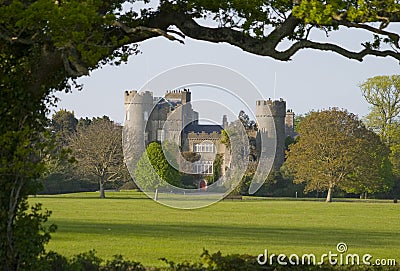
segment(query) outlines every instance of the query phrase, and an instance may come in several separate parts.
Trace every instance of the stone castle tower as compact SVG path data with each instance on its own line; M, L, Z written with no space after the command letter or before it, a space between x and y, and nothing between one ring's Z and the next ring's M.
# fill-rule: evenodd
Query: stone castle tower
M258 143L262 139L264 144L268 147L273 145L272 141L276 140L275 152L275 156L273 164L273 168L277 170L281 167L284 162L285 156L285 141L288 136L294 137L293 122L294 124L294 113L290 110L286 111L286 102L282 98L279 100L262 100L256 101L256 119L258 127Z
M190 103L191 99L191 94L189 90L183 90L178 90L168 91L164 97L153 97L153 92L147 91L138 93L137 91L125 91L124 99L125 109L125 123L129 123L132 127L140 143L144 141L146 145L153 141L162 141L167 138L176 142L179 146L181 143L181 131L188 123L196 123L199 114L193 110Z
M191 104L191 92L187 89L181 90L174 90L166 92L165 97L154 97L152 92L148 91L143 92L131 91L126 91L124 95L125 113L125 125L129 125L133 132L131 136L138 142L145 142L139 146L142 147L146 146L151 142L156 141L161 142L167 139L175 142L178 146L182 146L184 151L190 151L201 150L203 158L208 156L205 152L220 153L226 153L225 149L221 147L220 141L221 131L228 128L228 121L226 116L223 116L221 125L203 125L198 122L199 116L198 112L194 111ZM294 113L290 110L286 111L286 102L282 99L273 101L271 99L256 101L256 119L258 127L258 131L256 141L260 148L260 138L266 148L259 151L269 154L271 146L275 146L275 157L270 156L266 158L273 162L274 169L278 170L283 164L285 157L285 141L288 136L294 137ZM212 159L210 158L206 167L212 165ZM208 174L212 174L211 170Z
M139 142L143 142L149 136L145 132L146 127L146 122L148 121L150 113L153 107L153 98L152 93L148 91L139 93L136 91L126 91L124 96L125 114L125 123L129 123L131 126L131 131L136 131L134 136Z

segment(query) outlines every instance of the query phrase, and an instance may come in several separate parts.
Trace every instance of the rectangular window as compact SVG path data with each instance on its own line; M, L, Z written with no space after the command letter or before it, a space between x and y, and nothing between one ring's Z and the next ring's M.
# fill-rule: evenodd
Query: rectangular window
M195 162L194 167L194 172L197 174L204 174L209 175L213 174L213 161L197 161L199 162Z
M194 144L193 149L194 152L210 152L210 153L214 152L214 144L210 143L202 143L200 144Z

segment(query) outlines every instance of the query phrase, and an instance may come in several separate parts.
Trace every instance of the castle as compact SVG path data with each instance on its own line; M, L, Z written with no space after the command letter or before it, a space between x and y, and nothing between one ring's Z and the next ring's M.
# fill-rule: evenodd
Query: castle
M197 153L201 155L201 159L195 162L193 172L196 174L209 175L213 175L213 163L216 154L220 154L223 158L222 165L222 174L228 166L229 168L229 150L227 146L221 142L221 131L228 128L228 121L226 115L222 116L222 123L217 125L203 124L198 123L199 116L198 112L194 111L191 104L191 93L188 89L178 90L169 91L162 97L153 97L153 92L147 91L138 93L137 91L126 91L124 96L125 110L125 123L130 125L135 130L139 141L145 142L145 146L154 141L162 142L165 140L173 141L179 146L181 151L185 151ZM285 156L285 141L288 136L294 137L294 113L290 110L286 110L286 102L282 99L273 101L270 99L256 101L256 119L258 130L256 137L258 142L260 139L267 140L276 137L276 150L273 165L274 169L279 169L283 164ZM275 126L276 133L272 132Z

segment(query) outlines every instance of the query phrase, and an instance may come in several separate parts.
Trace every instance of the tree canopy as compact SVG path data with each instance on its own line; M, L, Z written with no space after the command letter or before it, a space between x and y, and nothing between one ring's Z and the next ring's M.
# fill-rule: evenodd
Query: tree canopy
M123 160L122 145L122 128L105 117L96 119L88 126L78 130L76 134L72 135L70 139L70 145L72 149L72 153L77 161L77 169L83 177L95 178L99 184L100 197L104 199L105 195L104 187L107 182L119 180L124 177L125 165Z
M377 192L387 189L392 185L390 164L388 160L389 150L386 145L382 143L378 135L366 128L360 120L353 114L333 108L334 109L317 112L312 112L299 123L299 138L295 144L290 145L286 161L284 165L293 175L297 183L306 182L306 191L328 191L326 202L332 201L333 189L338 188L350 193Z
M400 75L394 75L390 76L376 76L368 79L359 86L365 99L371 106L371 112L367 117L367 124L376 130L384 142L390 145L392 140L393 127L396 123L397 119L400 114Z
M359 86L365 99L370 105L371 112L366 117L366 125L374 130L389 147L391 151L390 160L393 166L393 170L396 175L400 177L400 123L399 119L400 113L400 75L393 75L391 76L376 76L368 79Z
M180 186L180 175L178 171L169 163L164 154L163 149L160 143L156 142L152 142L147 146L146 151L142 155L135 168L134 177L137 183L143 191L152 191L164 186L165 182L175 186Z

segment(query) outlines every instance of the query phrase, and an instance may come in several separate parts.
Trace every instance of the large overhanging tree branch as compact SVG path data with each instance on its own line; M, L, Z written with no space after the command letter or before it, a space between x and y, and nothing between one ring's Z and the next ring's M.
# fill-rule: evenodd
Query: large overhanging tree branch
M367 56L391 57L400 60L399 34L387 28L391 23L399 22L400 5L394 0L360 2L354 1L287 0L275 1L258 0L254 1L240 1L224 0L220 1L188 0L162 1L156 9L144 7L141 11L122 9L122 3L137 1L97 1L96 3L83 1L59 1L40 0L34 1L9 2L1 7L0 28L1 51L19 52L23 56L33 59L29 75L32 79L28 89L34 90L44 86L63 88L66 78L77 78L106 63L119 63L126 60L128 56L138 52L137 43L155 37L161 36L173 41L183 42L183 36L213 42L225 42L241 48L247 52L284 61L290 60L299 50L308 49L334 52L347 58L361 61ZM310 32L321 30L327 33L345 28L357 29L371 33L372 40L362 42L362 48L357 51L351 51L338 44L331 42L319 42L311 38ZM211 27L201 23L202 18L206 18L206 23L215 25Z
M158 26L164 28L174 25L185 35L194 39L216 42L226 42L254 54L271 57L278 60L287 61L301 49L310 49L334 52L347 58L362 61L366 56L391 57L400 60L399 39L399 34L384 29L391 23L399 21L400 5L393 1L368 2L362 4L350 1L335 2L331 1L299 1L295 3L272 3L268 1L258 1L247 4L243 1L222 1L217 4L200 1L178 1L173 5L167 1L163 1L158 11L154 13L149 25ZM362 49L358 51L350 51L339 45L333 43L313 41L310 37L311 30L320 29L327 33L344 28L351 29L360 29L371 33L372 40L361 42ZM210 21L218 23L218 27L205 26L199 23L201 17L206 18ZM195 7L191 11L180 7L191 5ZM287 49L277 49L282 44L286 44ZM375 27L373 23L379 23L379 27Z

